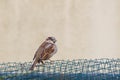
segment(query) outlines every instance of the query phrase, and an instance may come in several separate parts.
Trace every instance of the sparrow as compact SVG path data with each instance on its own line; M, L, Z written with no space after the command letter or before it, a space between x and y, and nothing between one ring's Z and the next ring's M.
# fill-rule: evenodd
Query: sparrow
M39 47L36 52L33 58L34 61L30 69L30 70L34 70L34 66L35 68L36 64L41 62L43 64L45 63L42 61L46 60L50 60L51 62L50 58L55 54L56 54L57 50L57 47L55 43L57 40L56 41L55 37L48 37Z

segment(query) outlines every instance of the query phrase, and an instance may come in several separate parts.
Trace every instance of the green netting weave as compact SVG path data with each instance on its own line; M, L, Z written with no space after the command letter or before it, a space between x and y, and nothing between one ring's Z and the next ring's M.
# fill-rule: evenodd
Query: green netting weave
M0 63L0 80L120 80L120 59L93 59L95 60L88 59L90 60L84 59L78 59L74 60L56 60L51 63L47 61L46 60L45 65L37 64L37 65L34 71L29 71L30 66L31 68L32 63L30 62L19 63L13 62L4 63Z

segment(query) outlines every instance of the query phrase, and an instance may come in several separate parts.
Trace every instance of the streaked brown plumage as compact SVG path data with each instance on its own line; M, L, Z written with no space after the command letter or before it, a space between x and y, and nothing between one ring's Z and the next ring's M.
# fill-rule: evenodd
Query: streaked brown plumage
M56 43L55 45L56 39L53 37L48 37L40 46L36 52L33 59L34 61L30 69L30 70L34 70L34 67L37 65L35 64L42 62L40 63L44 64L43 61L44 60L50 60L51 57L57 52L57 48Z

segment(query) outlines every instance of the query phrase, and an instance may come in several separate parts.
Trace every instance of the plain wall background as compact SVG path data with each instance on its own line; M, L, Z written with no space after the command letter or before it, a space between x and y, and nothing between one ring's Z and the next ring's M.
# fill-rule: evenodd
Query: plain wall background
M55 36L57 40L58 50L57 54L52 57L52 59L73 59L90 58L94 59L95 58L120 58L120 4L119 6L120 2L119 0L0 0L0 62L5 62L14 61L19 62L32 61L35 52L41 43L49 36Z

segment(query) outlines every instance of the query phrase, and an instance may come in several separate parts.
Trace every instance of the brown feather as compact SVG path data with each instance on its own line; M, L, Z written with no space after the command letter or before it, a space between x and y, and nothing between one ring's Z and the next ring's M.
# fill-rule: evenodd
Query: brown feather
M50 42L46 41L44 41L37 50L35 54L33 59L34 61L34 62L31 68L29 69L32 70L33 70L36 64L42 62L40 63L44 64L43 61L43 60L47 60L51 58L57 51L57 47L56 47L55 43Z

